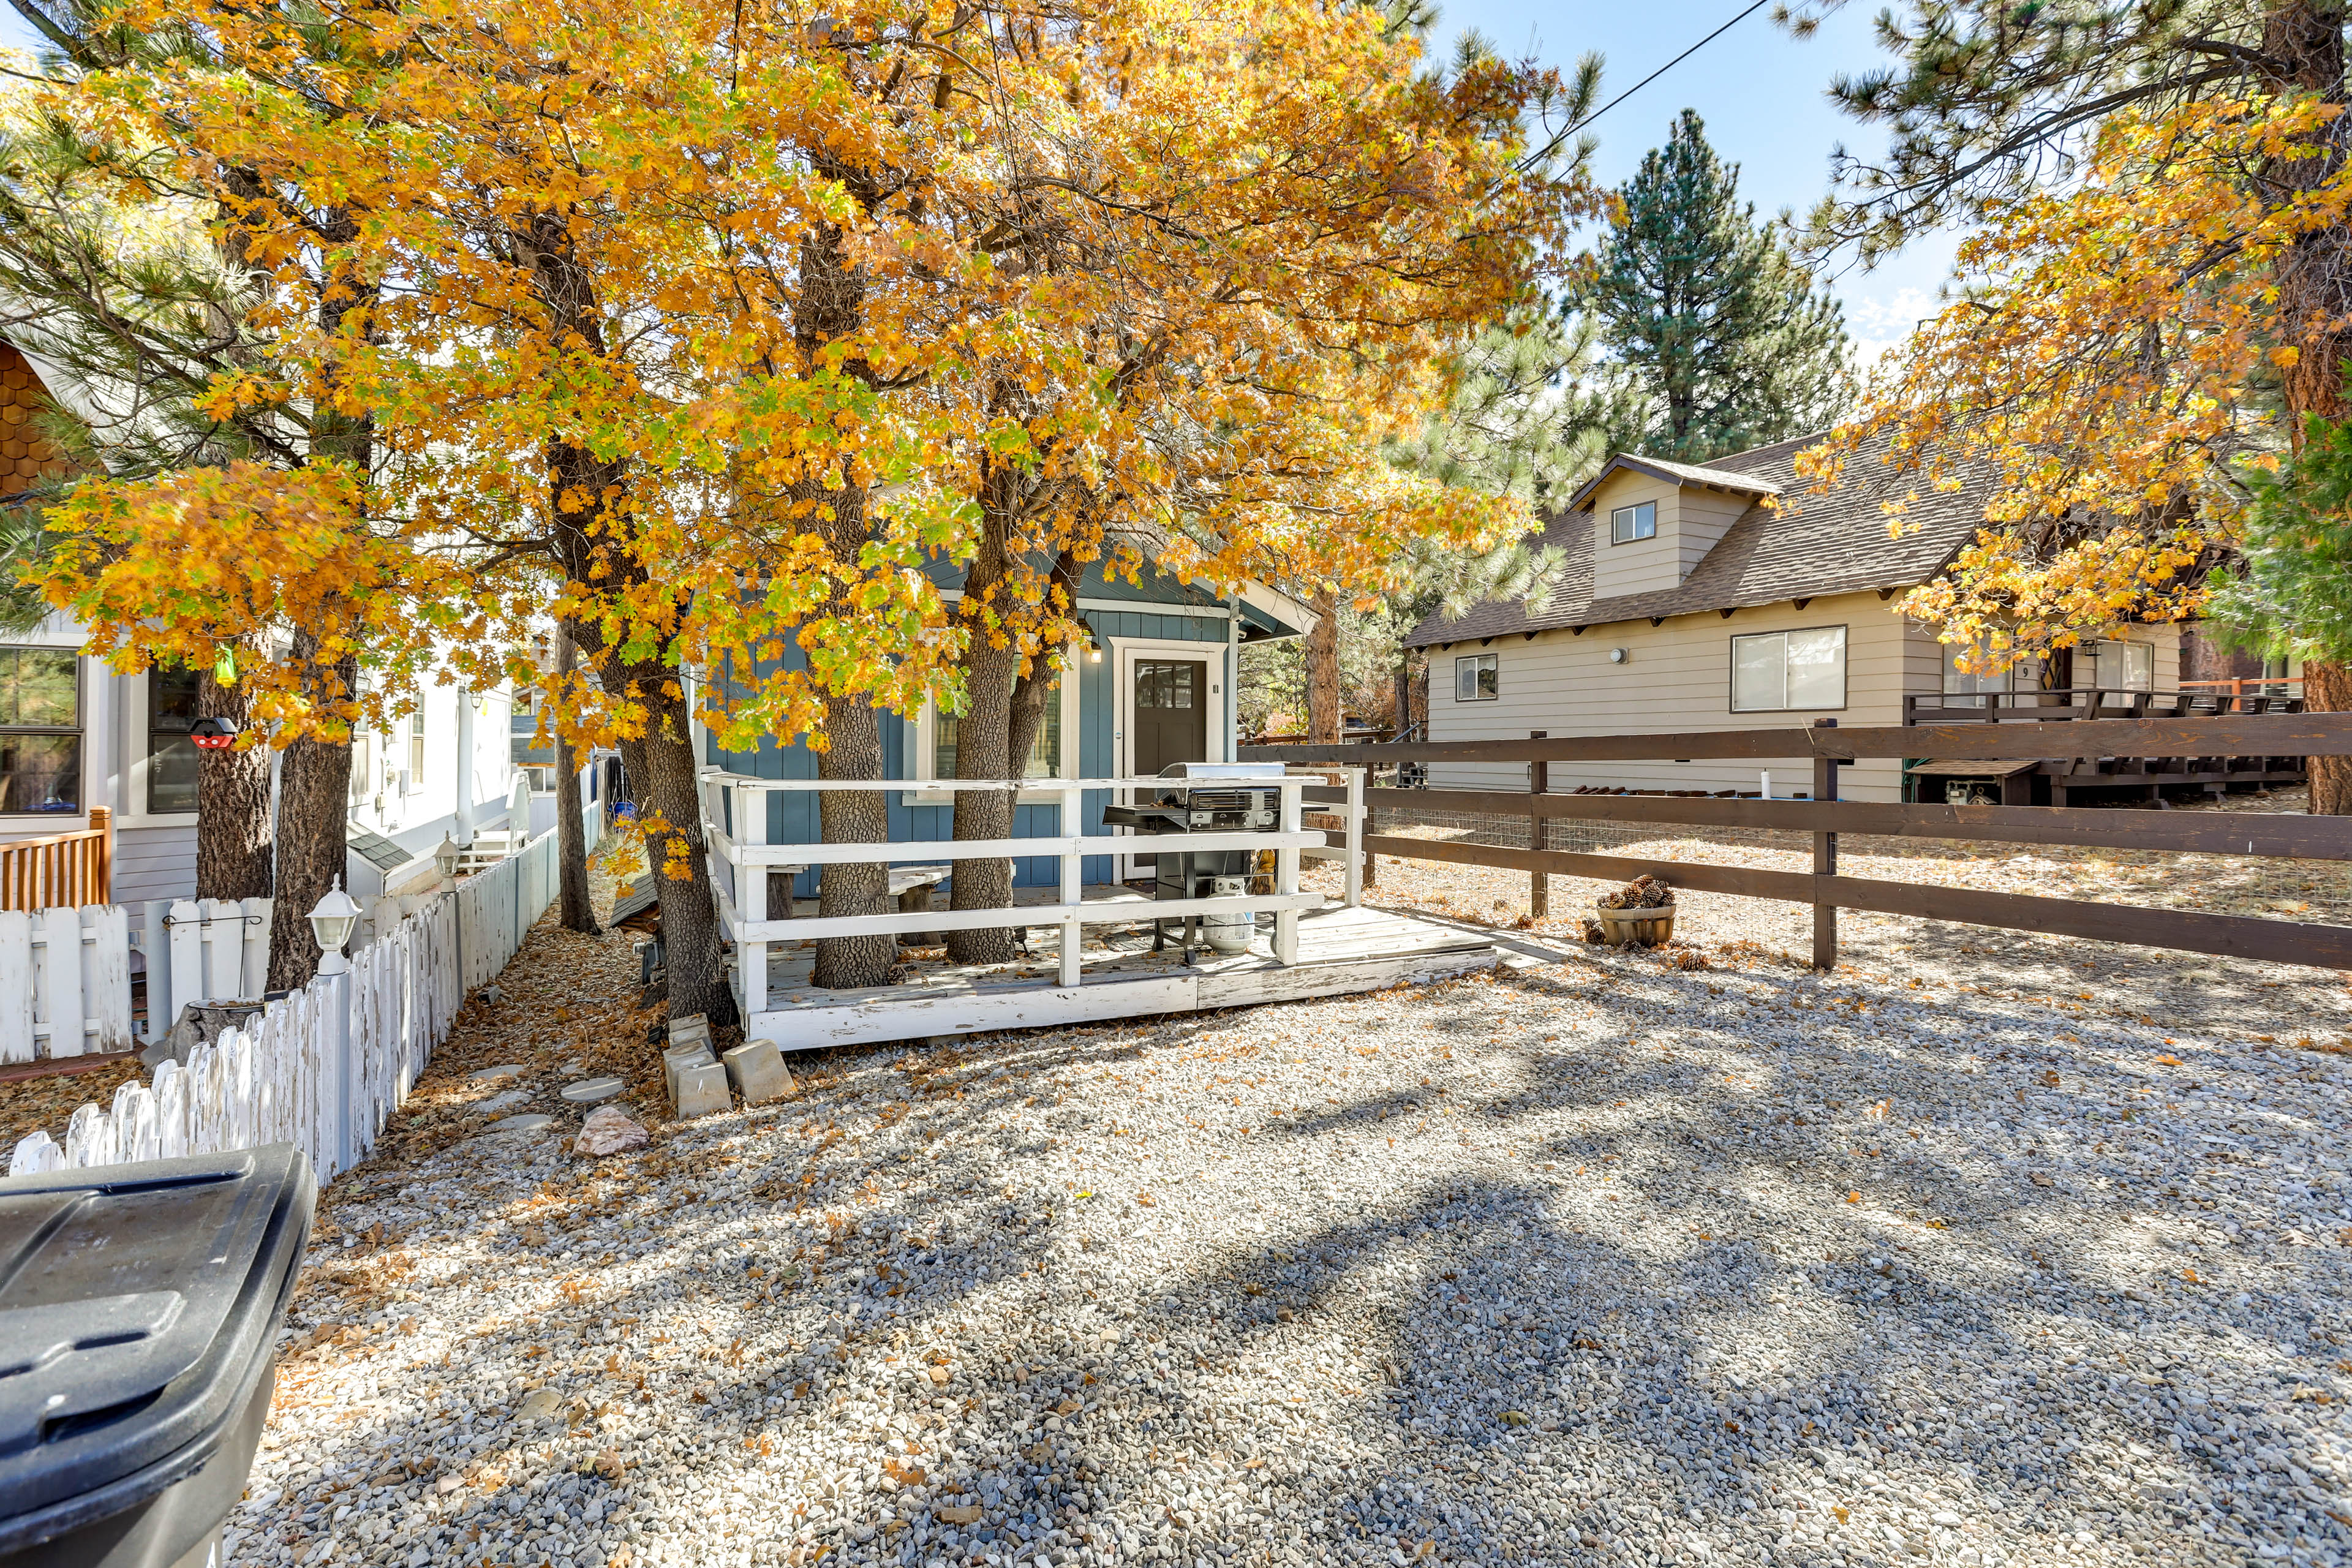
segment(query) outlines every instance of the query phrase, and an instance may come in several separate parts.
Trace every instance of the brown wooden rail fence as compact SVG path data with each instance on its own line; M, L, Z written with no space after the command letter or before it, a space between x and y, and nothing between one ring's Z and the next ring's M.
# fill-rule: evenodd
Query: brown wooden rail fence
M1530 769L1529 791L1412 789L1391 797L1422 809L1521 817L1536 827L1548 819L1797 830L1813 834L1813 869L1808 873L1536 848L1522 849L1366 833L1365 854L1528 870L1538 882L1549 874L1622 880L1647 872L1681 888L1811 904L1815 966L1836 963L1836 910L1844 908L2268 961L2352 969L2352 928L1853 878L1837 873L1837 843L1842 833L1921 839L1960 839L2340 861L2352 860L2352 817L2041 806L1859 803L1837 799L1838 765L1866 756L2014 761L2095 758L2352 755L2352 714L2277 713L2190 719L2078 720L2061 726L1965 723L1850 728L1836 727L1396 744L1307 744L1240 748L1241 760L1371 767L1392 763L1523 763ZM1811 758L1811 800L1553 794L1543 791L1546 763L1707 759L1780 760ZM1384 790L1368 793L1375 814Z
M87 830L0 843L0 911L31 911L55 908L73 908L110 902L111 829L108 807L92 807Z

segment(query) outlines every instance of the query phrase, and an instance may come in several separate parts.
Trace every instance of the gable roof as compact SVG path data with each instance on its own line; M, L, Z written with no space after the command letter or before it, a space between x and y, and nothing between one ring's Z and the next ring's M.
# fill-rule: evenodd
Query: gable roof
M1548 518L1543 542L1561 549L1564 559L1549 604L1533 615L1522 600L1489 600L1457 616L1432 616L1405 640L1415 647L1771 604L1795 598L1911 586L1930 579L1979 529L1992 486L1990 471L1974 472L1952 493L1923 490L1905 517L1914 527L1898 538L1889 538L1883 505L1916 488L1916 477L1886 466L1884 443L1868 443L1852 457L1838 485L1819 494L1795 470L1795 457L1824 437L1812 435L1695 465L1670 464L1630 455L1613 459L1601 477L1622 466L1758 495L1681 584L1667 588L1595 600L1592 591L1595 529L1589 514L1573 507ZM1780 510L1765 503L1779 496Z
M1566 510L1575 511L1586 510L1594 492L1615 472L1630 470L1676 484L1695 483L1729 491L1757 496L1780 494L1782 487L1769 479L1717 468L1683 463L1631 453L1617 454L1569 500Z

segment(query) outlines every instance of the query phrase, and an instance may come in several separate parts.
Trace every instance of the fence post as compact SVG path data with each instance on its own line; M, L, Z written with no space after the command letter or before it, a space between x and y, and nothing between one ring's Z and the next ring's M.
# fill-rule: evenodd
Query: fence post
M1837 910L1834 905L1824 900L1818 880L1812 908L1812 967L1822 971L1833 970L1837 963ZM1817 753L1813 761L1812 796L1817 803L1836 801L1838 794L1838 760ZM1832 832L1815 832L1813 852L1813 873L1818 879L1836 874L1837 835ZM1836 728L1836 718L1816 720L1816 728Z
M1059 860L1059 900L1065 907L1074 911L1083 900L1082 864L1076 841L1080 833L1082 795L1079 790L1066 788L1059 792L1059 821L1056 826L1065 842ZM1057 983L1066 989L1080 985L1080 955L1083 939L1081 922L1074 913L1066 914L1060 929Z
M738 978L743 1023L748 1029L754 1015L767 1010L769 999L768 942L751 940L740 930L737 932ZM744 784L720 784L720 789L733 792L735 802L735 842L746 847L767 844L767 795ZM767 900L771 867L739 863L733 868L738 918L746 924L771 919ZM786 917L791 913L791 893L787 887Z
M1361 907L1362 890L1367 879L1363 850L1366 769L1349 768L1346 774L1347 797L1344 820L1345 851L1344 904L1350 908Z
M1529 849L1540 851L1546 848L1545 820L1536 808L1538 804L1535 798L1548 793L1548 761L1535 760L1529 763ZM1530 871L1530 913L1537 921L1549 917L1549 878L1543 870ZM1548 731L1530 731L1530 740L1547 738Z
M167 900L152 900L146 903L144 912L142 958L147 988L146 1005L146 1037L151 1043L161 1038L177 1018L173 1001L173 973Z

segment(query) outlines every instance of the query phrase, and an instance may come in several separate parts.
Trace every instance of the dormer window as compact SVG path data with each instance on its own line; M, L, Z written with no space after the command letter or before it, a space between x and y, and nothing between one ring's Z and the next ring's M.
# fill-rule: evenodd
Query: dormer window
M1657 531L1656 505L1653 500L1614 509L1611 514L1612 544L1620 544L1654 538Z

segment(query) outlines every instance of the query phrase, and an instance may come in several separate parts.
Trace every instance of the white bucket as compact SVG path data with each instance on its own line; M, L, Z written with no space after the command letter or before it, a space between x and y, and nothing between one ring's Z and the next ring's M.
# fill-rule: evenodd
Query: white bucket
M1255 931L1255 915L1247 910L1210 912L1202 917L1202 936L1211 949L1221 953L1239 953L1246 952ZM1213 895L1218 897L1244 897L1248 890L1248 878L1214 878L1212 886Z

